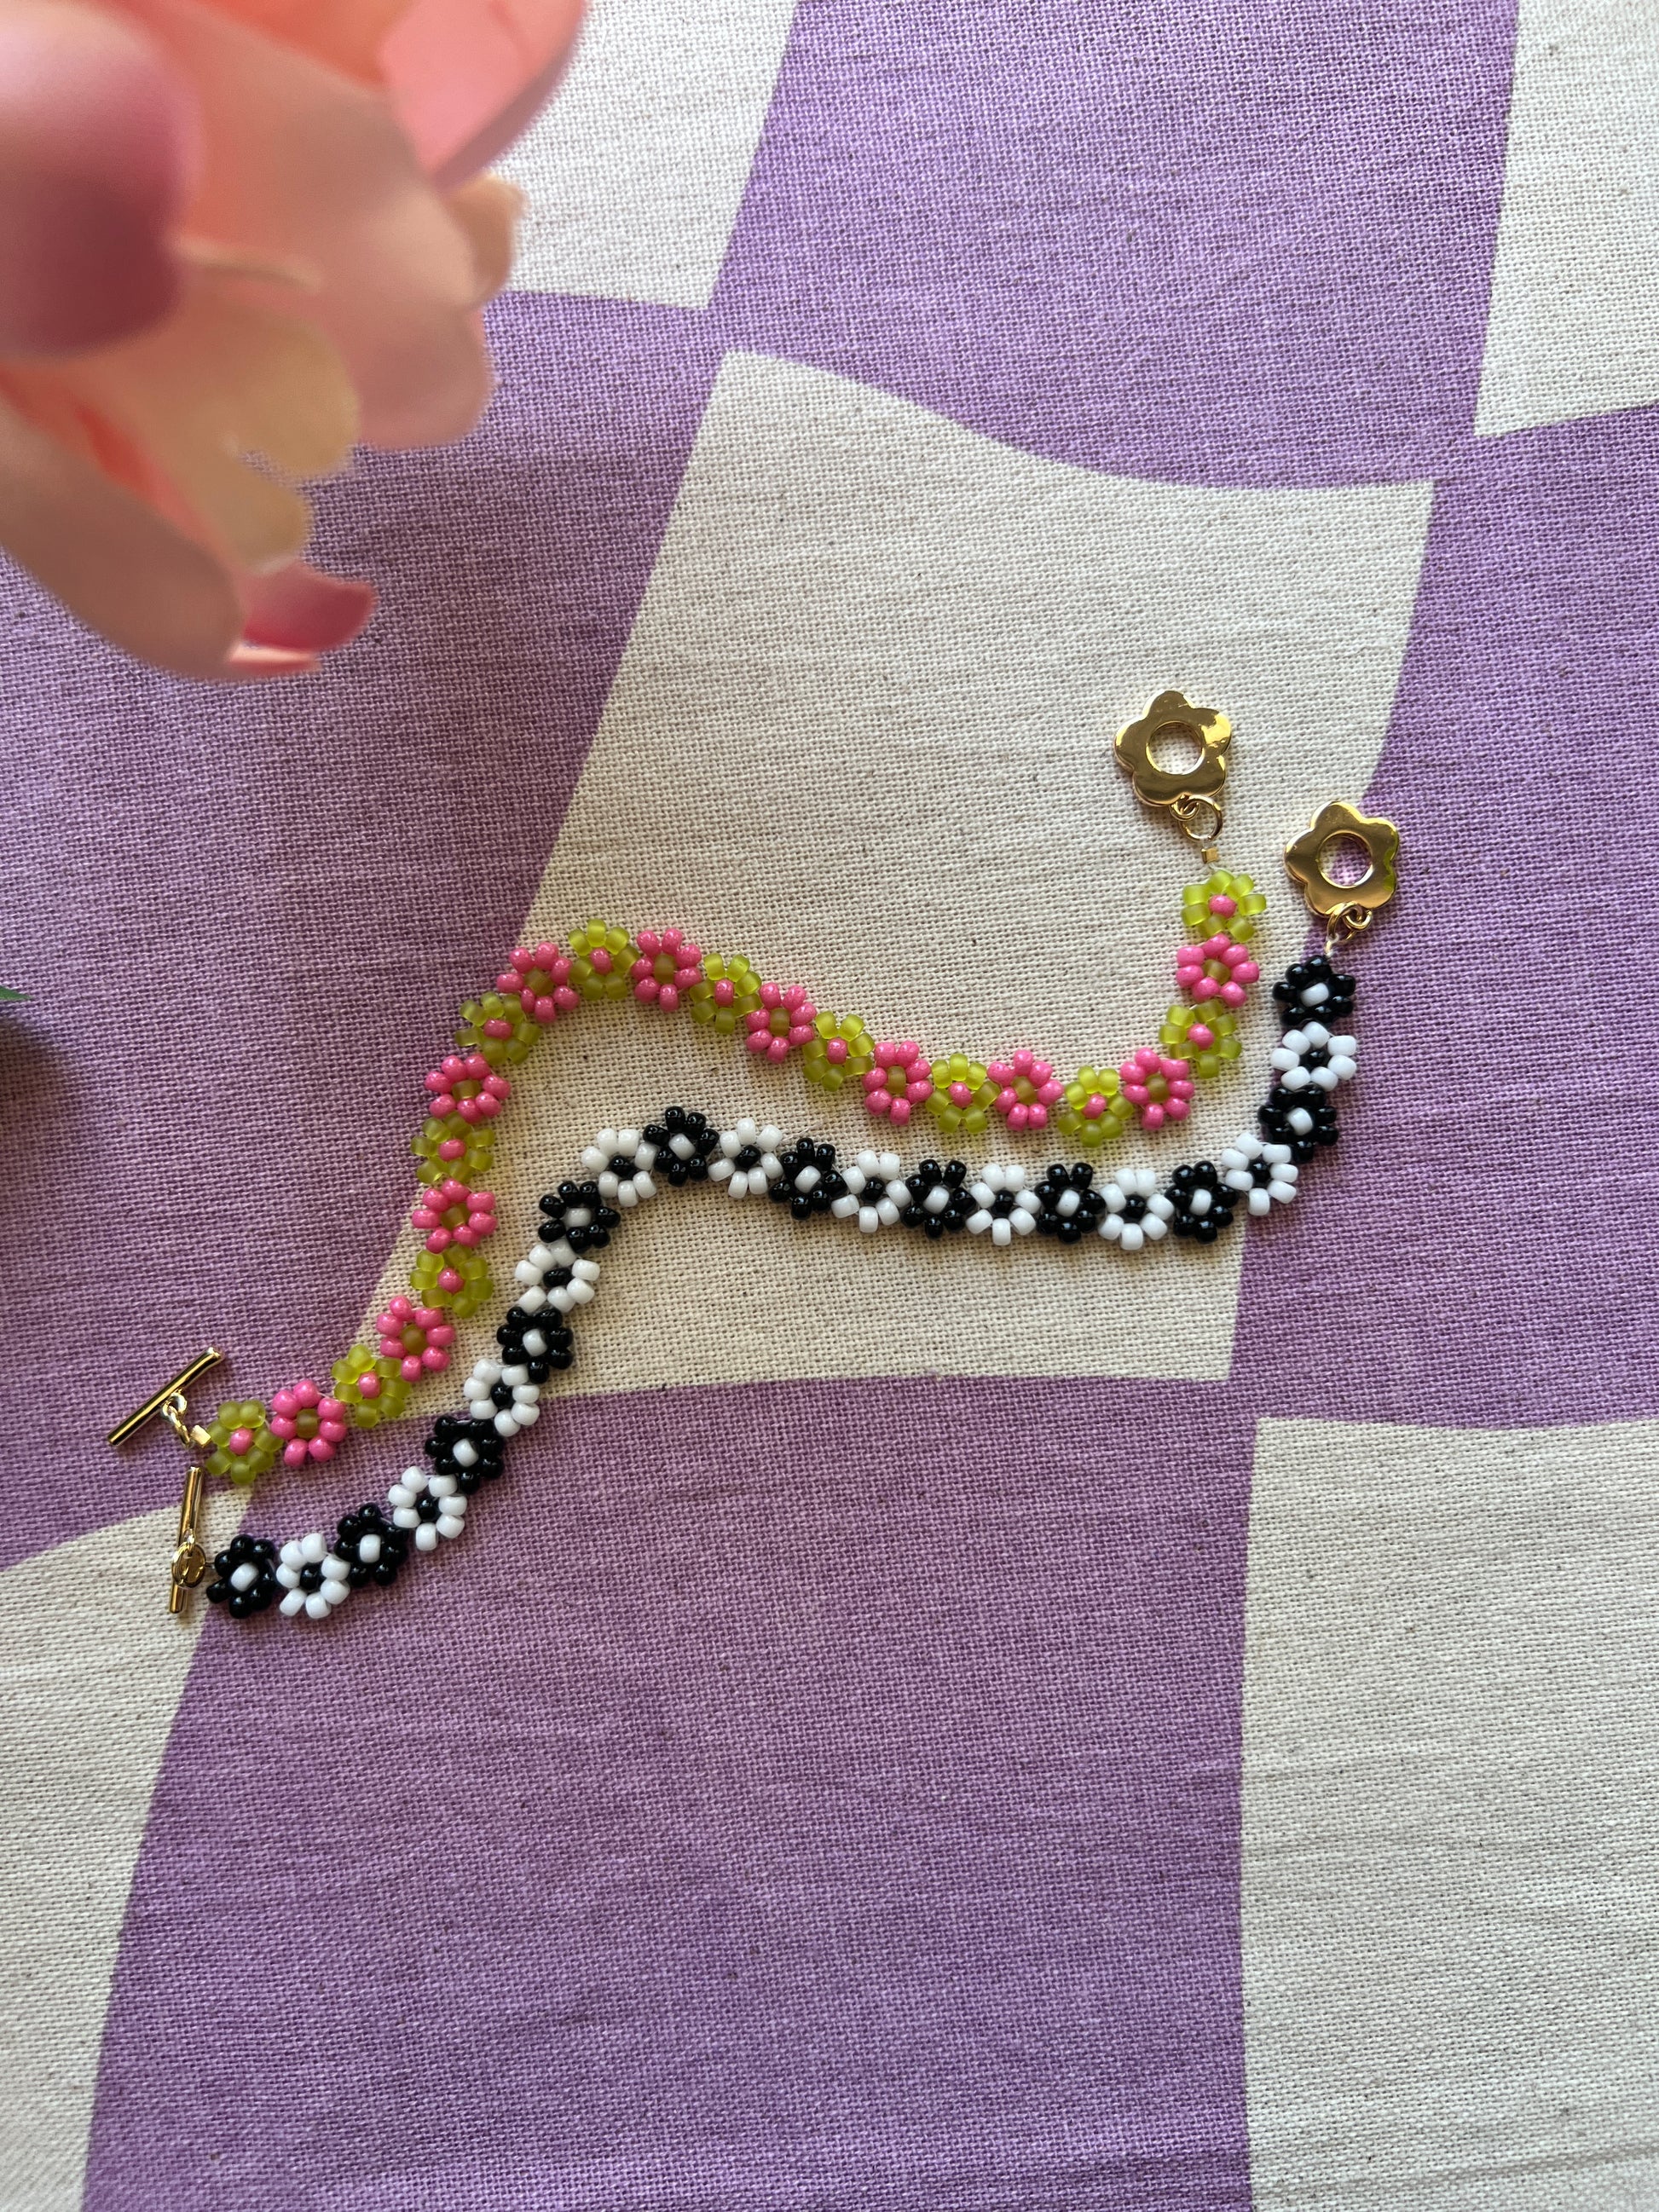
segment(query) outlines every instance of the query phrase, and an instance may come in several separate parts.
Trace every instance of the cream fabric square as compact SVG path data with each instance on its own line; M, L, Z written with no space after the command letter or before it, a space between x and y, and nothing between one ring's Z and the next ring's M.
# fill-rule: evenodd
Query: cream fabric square
M1659 2202L1659 1759L1653 1721L1655 1594L1659 1588L1659 1423L1495 1432L1269 1421L1258 1432L1249 1542L1244 1714L1243 1917L1249 2106L1255 2206L1361 2212L1635 2212Z
M1067 1070L1152 1041L1171 997L1182 884L1203 869L1166 819L1143 816L1110 755L1114 731L1167 685L1227 708L1239 728L1224 854L1271 886L1264 966L1294 957L1306 920L1283 876L1280 846L1330 796L1363 793L1386 732L1415 591L1431 499L1424 483L1336 490L1217 490L1112 478L1006 448L903 400L796 364L735 354L723 364L643 605L523 937L565 938L586 916L690 929L706 951L744 951L775 981L811 982L818 1002L938 1052L1041 1048ZM700 1190L665 1194L630 1222L586 1318L570 1387L581 1391L775 1377L946 1373L1224 1377L1230 1363L1242 1238L1206 1251L1165 1244L1140 1255L861 1236ZM629 1005L584 1008L524 1071L496 1153L502 1244L528 1243L536 1194L568 1174L596 1128L641 1121L675 1099L729 1117L748 1110L855 1148L886 1126L696 1028ZM1252 1120L1264 1083L1269 1021L1263 993L1242 1064L1212 1088L1188 1129L1117 1146L1109 1158L1165 1167L1216 1151ZM974 1151L1042 1164L1066 1149L1051 1134L1024 1143L1000 1134ZM925 1115L902 1137L906 1159L950 1152ZM398 1250L376 1299L398 1289L413 1240Z
M520 289L589 295L702 308L711 296L734 227L794 12L794 0L701 0L692 8L661 0L595 0L569 73L557 96L499 166L528 196L513 283Z
M1659 401L1659 19L1651 0L1521 0L1504 192L1475 431L1485 435Z
M16 1565L0 1575L0 2203L7 2212L73 2212L78 2207L106 2008L125 1905L157 1776L206 1607L198 1595L181 1618L167 1614L167 1566L175 1543L177 1510L170 1508L109 1526ZM207 1501L205 1543L222 1544L234 1531L245 1499L222 1492ZM188 1940L189 1900L179 1900L180 1942Z

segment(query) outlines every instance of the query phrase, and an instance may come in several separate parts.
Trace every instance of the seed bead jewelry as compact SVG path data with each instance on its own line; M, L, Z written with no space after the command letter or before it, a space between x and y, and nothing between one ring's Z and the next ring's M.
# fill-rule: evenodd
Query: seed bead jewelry
M1209 1245L1242 1218L1263 1218L1295 1200L1301 1168L1339 1135L1334 1093L1357 1073L1358 1046L1348 1028L1356 986L1331 957L1386 904L1394 890L1398 830L1340 802L1326 809L1285 855L1291 874L1328 928L1325 952L1294 963L1273 992L1285 1026L1257 1121L1218 1157L1158 1174L1141 1167L1105 1176L1089 1158L1054 1164L1040 1175L1015 1164L923 1158L908 1172L898 1152L867 1147L843 1158L833 1145L805 1135L787 1143L776 1125L754 1118L720 1130L703 1115L674 1106L642 1127L604 1129L581 1158L580 1173L544 1198L538 1240L514 1271L517 1296L495 1334L500 1356L478 1363L461 1387L462 1409L440 1417L426 1440L427 1468L405 1468L385 1498L285 1546L240 1534L214 1561L208 1595L239 1620L276 1604L286 1615L320 1620L360 1587L389 1585L410 1557L460 1534L473 1492L502 1471L504 1445L538 1418L544 1389L574 1359L573 1315L596 1297L601 1251L631 1213L667 1188L712 1183L734 1200L763 1196L802 1224L821 1215L869 1237L902 1226L935 1240L962 1232L994 1250L1035 1235L1073 1246L1091 1237L1132 1256L1174 1237ZM246 1484L281 1456L287 1465L329 1461L353 1427L371 1427L401 1413L411 1384L448 1367L458 1320L479 1309L492 1290L479 1247L496 1229L494 1198L441 1168L424 1179L415 1220L426 1237L407 1294L392 1300L377 1324L377 1349L359 1346L335 1364L333 1395L307 1380L260 1402L228 1401L206 1427L189 1422L185 1392L222 1355L211 1348L111 1434L117 1443L159 1417L192 1451L171 1570L169 1604L174 1611L209 1571L198 1527L205 1474ZM483 1143L507 1092L487 1058L485 1075L452 1076L431 1119L459 1121ZM1366 874L1339 884L1326 863L1344 839L1364 847ZM1193 715L1176 695L1163 695L1146 720L1120 735L1120 748L1172 703ZM1213 785L1195 819L1211 841L1220 820ZM1243 964L1197 947L1226 972ZM1206 966L1194 980L1229 988ZM685 974L693 948L673 947Z
M979 1141L1000 1120L1011 1135L1049 1130L1092 1152L1134 1127L1152 1134L1187 1119L1199 1084L1214 1080L1240 1056L1237 1017L1261 972L1249 948L1267 902L1250 878L1223 868L1216 845L1232 726L1224 714L1168 692L1116 736L1115 753L1145 804L1164 810L1200 848L1209 872L1182 893L1185 940L1176 952L1175 980L1184 998L1169 1006L1156 1038L1116 1064L1086 1065L1066 1079L1036 1051L1023 1048L983 1062L958 1051L932 1059L916 1042L881 1040L861 1017L820 1011L804 987L765 981L743 955L706 955L678 928L628 930L595 917L573 933L568 947L515 948L492 988L463 1005L452 1052L425 1079L425 1120L411 1146L419 1164L410 1219L422 1241L408 1283L378 1317L371 1343L353 1345L331 1364L325 1383L307 1376L261 1401L226 1401L206 1426L205 1471L219 1478L251 1485L275 1466L330 1462L354 1435L403 1416L413 1390L448 1369L459 1324L483 1309L495 1292L486 1247L497 1229L495 1196L487 1187L498 1125L512 1100L514 1074L550 1030L590 1004L628 1000L660 1013L687 1012L773 1066L796 1060L808 1082L831 1094L854 1085L872 1116L893 1136L924 1110L949 1146ZM1193 770L1170 773L1156 766L1152 747L1170 743L1200 753Z

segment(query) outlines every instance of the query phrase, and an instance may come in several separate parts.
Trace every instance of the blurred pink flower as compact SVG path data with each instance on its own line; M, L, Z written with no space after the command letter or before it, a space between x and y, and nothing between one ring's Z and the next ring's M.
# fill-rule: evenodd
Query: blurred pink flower
M524 128L555 87L581 20L577 0L0 0L0 544L82 619L131 653L187 676L246 678L302 671L357 633L374 605L369 586L323 575L301 562L311 514L300 485L341 468L356 441L392 449L447 442L476 422L492 387L477 312L508 275L518 195L480 170Z

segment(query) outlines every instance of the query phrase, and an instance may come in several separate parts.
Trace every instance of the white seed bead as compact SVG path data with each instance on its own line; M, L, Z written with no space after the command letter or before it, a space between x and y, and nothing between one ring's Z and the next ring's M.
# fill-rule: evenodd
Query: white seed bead
M793 1188L803 1194L810 1193L822 1179L819 1170L815 1166L810 1165L799 1172L793 1179Z
M1211 1210L1212 1194L1206 1188L1200 1187L1193 1191L1188 1200L1189 1212L1195 1217L1201 1218Z
M901 1218L900 1207L889 1195L880 1201L875 1210L879 1222L888 1228L896 1225Z
M834 1218L844 1219L850 1218L860 1211L857 1194L848 1193L832 1202L830 1210Z
M600 1276L600 1267L597 1261L583 1258L574 1261L571 1271L574 1281L590 1285L597 1283Z
M449 1514L440 1516L437 1521L432 1524L439 1535L447 1539L453 1539L462 1533L465 1525L463 1518Z
M874 1235L882 1225L880 1212L876 1207L866 1206L859 1209L858 1218L860 1231L866 1235Z
M935 1185L927 1194L922 1201L923 1209L934 1216L942 1213L949 1205L951 1194L947 1186Z
M1012 1221L1009 1218L998 1217L992 1219L990 1233L994 1245L1006 1247L1011 1245L1014 1231Z
M307 1563L307 1556L301 1545L298 1540L291 1540L282 1547L279 1556L283 1566L295 1571Z
M300 1548L306 1564L319 1564L323 1560L328 1550L327 1540L319 1532L313 1532L300 1540Z
M422 1522L414 1530L414 1543L416 1549L422 1552L431 1552L437 1548L439 1539L435 1527L430 1522Z
M522 1291L516 1302L523 1310L532 1315L543 1310L548 1303L547 1294L538 1283L535 1287Z
M382 1540L379 1534L372 1531L359 1539L358 1552L360 1559L364 1565L372 1566L379 1562L381 1554Z
M532 1329L525 1333L522 1341L525 1351L532 1358L540 1358L548 1349L548 1340L540 1329Z
M229 1578L231 1588L237 1592L244 1591L253 1585L258 1579L258 1570L252 1565L245 1563L234 1569Z
M292 1588L280 1602L279 1610L283 1616L293 1618L305 1608L307 1601L306 1593Z
M1057 1202L1056 1211L1060 1217L1068 1218L1078 1212L1081 1201L1079 1193L1074 1189L1066 1189Z
M321 1571L326 1583L344 1583L349 1574L349 1567L346 1561L331 1553L321 1564Z
M463 1437L452 1447L452 1455L457 1464L465 1468L470 1468L477 1464L478 1456L476 1447L469 1441Z
M334 1607L344 1601L352 1593L348 1581L342 1577L326 1581L317 1593L327 1607Z
M306 1597L303 1608L307 1616L313 1620L319 1620L326 1618L331 1609L329 1599L319 1590Z

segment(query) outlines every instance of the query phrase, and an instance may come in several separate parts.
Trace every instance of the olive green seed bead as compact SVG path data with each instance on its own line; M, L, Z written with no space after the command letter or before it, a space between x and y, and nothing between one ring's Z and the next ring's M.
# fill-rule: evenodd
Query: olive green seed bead
M714 1028L718 1035L729 1036L744 1027L747 1015L761 1005L762 977L747 957L741 955L713 955L704 959L702 977L690 989L685 999L694 1018Z
M594 916L572 934L570 983L584 999L616 1000L631 994L630 970L639 951L627 931Z
M806 1079L834 1094L849 1080L860 1081L874 1063L874 1041L863 1020L856 1016L840 1016L828 1012L817 1014L813 1024L814 1034L803 1050L803 1072Z
M264 1403L251 1401L229 1401L221 1405L214 1419L206 1426L210 1446L203 1463L207 1472L240 1486L252 1486L275 1464L281 1447L280 1441L269 1428L269 1409Z
M926 1103L927 1111L937 1120L945 1133L952 1137L981 1135L987 1127L999 1087L989 1079L987 1065L957 1053L933 1063L929 1070L933 1087Z
M410 1385L403 1376L398 1361L380 1356L366 1346L357 1345L332 1364L333 1395L345 1406L349 1420L354 1428L372 1429L383 1422L398 1418L407 1404Z

